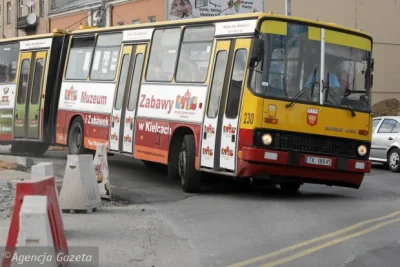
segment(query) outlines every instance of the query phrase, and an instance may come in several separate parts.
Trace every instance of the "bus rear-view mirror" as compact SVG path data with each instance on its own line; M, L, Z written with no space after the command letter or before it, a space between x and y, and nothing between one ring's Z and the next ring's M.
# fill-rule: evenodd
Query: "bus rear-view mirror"
M261 60L262 62L264 51L264 40L256 37L254 38L253 38L251 46L249 64L249 68L254 68Z

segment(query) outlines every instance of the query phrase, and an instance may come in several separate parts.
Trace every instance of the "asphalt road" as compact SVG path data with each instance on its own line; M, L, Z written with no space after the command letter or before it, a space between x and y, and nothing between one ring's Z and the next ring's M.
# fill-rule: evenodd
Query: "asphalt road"
M164 170L149 170L139 161L120 156L109 157L112 197L121 200L127 205L145 205L154 208L155 214L163 218L162 223L168 226L169 235L180 242L182 251L176 251L183 258L187 258L191 266L272 266L319 267L339 266L350 267L374 267L399 266L400 244L400 174L394 174L376 165L359 190L315 185L303 185L298 194L285 194L277 188L266 188L247 191L238 190L233 182L210 179L201 194L186 194L181 190L179 181L167 181ZM37 161L54 161L55 174L62 177L66 161L66 152L48 152L45 156ZM128 215L128 222L134 226L137 214ZM138 263L133 266L145 266Z

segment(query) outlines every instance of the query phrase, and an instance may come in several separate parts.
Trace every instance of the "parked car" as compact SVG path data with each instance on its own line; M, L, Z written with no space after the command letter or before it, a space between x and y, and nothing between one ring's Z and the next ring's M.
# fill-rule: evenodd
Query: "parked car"
M380 162L385 164L391 171L396 172L400 172L400 116L382 116L373 118L373 124L372 139L370 155L370 161L375 162Z

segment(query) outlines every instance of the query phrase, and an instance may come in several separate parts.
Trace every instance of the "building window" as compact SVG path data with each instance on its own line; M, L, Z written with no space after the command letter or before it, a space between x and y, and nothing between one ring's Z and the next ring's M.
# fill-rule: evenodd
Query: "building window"
M124 22L119 22L116 24L120 25L124 25Z
M44 8L45 4L44 0L40 0L40 7L39 5L40 11L40 17L44 17Z
M18 8L19 6L18 11L18 17L22 17L23 13L23 4L24 6L23 0L19 0L19 3Z
M7 24L11 24L11 2L7 2Z
M136 20L132 20L132 24L140 24L140 19L134 19Z
M155 16L152 16L148 17L148 22L156 22L156 17Z

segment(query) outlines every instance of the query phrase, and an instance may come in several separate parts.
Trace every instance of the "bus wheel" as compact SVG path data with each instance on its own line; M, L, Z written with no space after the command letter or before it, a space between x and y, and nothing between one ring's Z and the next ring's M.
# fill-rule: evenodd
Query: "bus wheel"
M78 117L74 119L74 120L69 131L68 137L68 141L69 153L73 155L85 154L86 150L83 143L84 141L84 134L83 121L81 117Z
M190 193L194 193L199 191L201 187L201 173L195 169L195 143L193 135L185 135L182 144L178 159L178 168L179 174L181 181L181 185L184 192Z
M284 183L280 184L280 188L284 191L294 193L294 192L298 192L299 188L301 187L301 183L291 182L287 182L289 183Z

